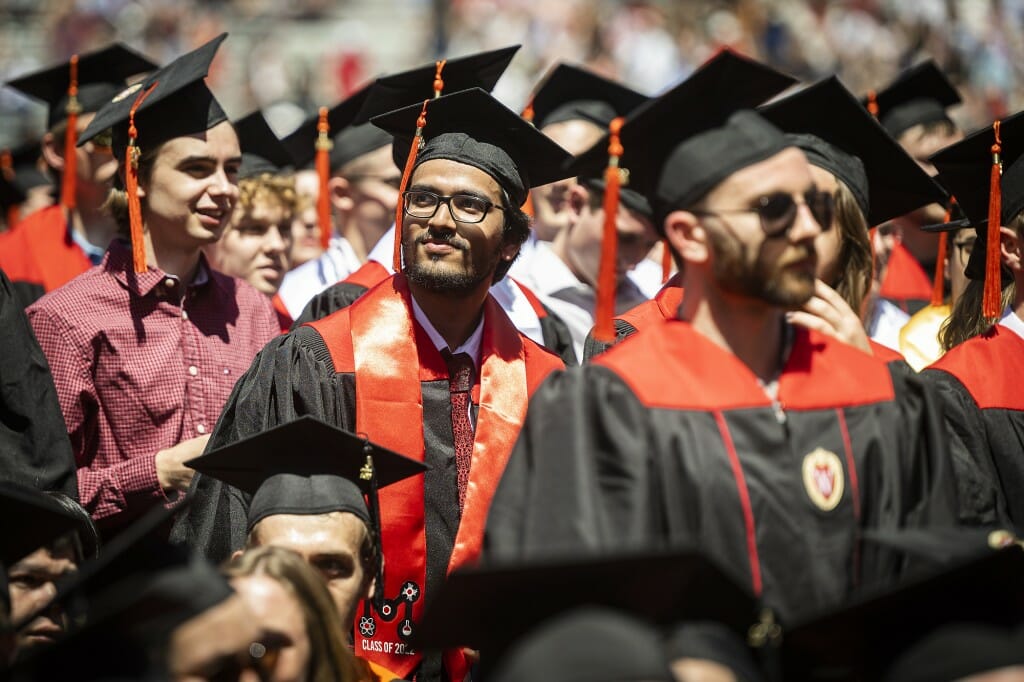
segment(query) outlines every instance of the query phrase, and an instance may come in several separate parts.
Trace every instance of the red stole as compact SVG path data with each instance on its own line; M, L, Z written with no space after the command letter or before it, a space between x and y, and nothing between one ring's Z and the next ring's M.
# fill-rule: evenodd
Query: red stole
M403 276L397 275L363 295L353 306L311 324L321 333L335 361L335 371L343 371L337 360L351 357L356 379L356 432L365 433L372 441L422 462L426 456L422 432L423 408L420 381L447 377L444 361L431 343L418 343L407 283ZM475 562L480 554L487 511L525 417L529 391L525 350L519 333L491 296L485 302L479 408L465 505L447 571ZM384 607L380 613L368 608L355 629L355 653L406 677L416 668L422 657L406 644L422 614L426 554L423 477L418 476L381 489L382 540L385 563ZM446 666L453 679L462 679L469 667L459 650L445 653Z
M359 285L369 289L379 284L391 276L386 267L376 261L368 260L362 266L352 273L342 281L348 283Z
M294 321L291 317L283 301L280 297L279 293L275 293L271 299L271 303L278 321L281 333L284 334L288 333Z
M901 244L896 244L889 256L886 274L881 285L880 293L881 297L899 302L911 300L930 300L933 286L932 280L911 253Z
M8 233L2 242L2 253L0 257L0 265L12 281L27 282L41 285L46 293L58 288L92 267L90 260L71 237L63 207L56 205L35 212L21 221L17 229Z

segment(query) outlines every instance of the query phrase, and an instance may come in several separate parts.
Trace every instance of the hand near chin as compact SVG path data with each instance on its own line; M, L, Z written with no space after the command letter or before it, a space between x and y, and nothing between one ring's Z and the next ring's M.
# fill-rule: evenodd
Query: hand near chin
M816 280L814 294L799 310L786 313L787 320L794 325L825 334L858 348L868 353L872 352L868 337L860 318L837 292L820 280Z

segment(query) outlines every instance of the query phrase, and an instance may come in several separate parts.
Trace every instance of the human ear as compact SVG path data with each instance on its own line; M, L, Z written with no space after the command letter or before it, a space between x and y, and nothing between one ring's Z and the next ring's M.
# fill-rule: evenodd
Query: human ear
M693 212L682 210L675 210L666 216L663 223L665 236L672 248L687 262L700 263L705 262L709 259L710 253L707 231Z
M328 187L329 195L332 205L340 212L350 212L354 207L354 200L352 194L352 187L348 180L339 176L333 176L328 182Z
M59 149L53 134L48 132L42 137L41 149L42 155L46 163L52 168L58 171L63 171L64 167L63 149Z

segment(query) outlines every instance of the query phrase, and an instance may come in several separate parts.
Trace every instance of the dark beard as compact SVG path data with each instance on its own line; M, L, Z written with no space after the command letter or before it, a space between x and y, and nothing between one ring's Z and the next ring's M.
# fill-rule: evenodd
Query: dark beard
M718 285L723 291L744 297L756 299L786 309L798 309L810 299L814 290L814 278L785 272L775 267L775 263L767 263L761 256L750 262L746 246L737 240L712 229L708 231L714 256L713 273Z
M423 289L437 293L453 295L467 294L477 289L485 281L489 281L493 276L494 269L500 257L501 245L492 255L487 268L478 270L470 258L467 268L456 273L446 268L435 268L433 258L418 262L412 255L415 251L416 244L408 244L403 247L405 265L403 272L410 283ZM465 255L469 249L469 244L453 234L446 241ZM424 241L428 238L438 239L438 235L425 233L419 241Z

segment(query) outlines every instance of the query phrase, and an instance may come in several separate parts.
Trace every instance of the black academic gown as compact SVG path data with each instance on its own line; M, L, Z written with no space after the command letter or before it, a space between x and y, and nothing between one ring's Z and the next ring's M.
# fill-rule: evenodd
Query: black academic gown
M22 307L6 274L0 269L0 455L4 464L0 469L0 478L18 482L43 490L59 490L77 501L78 493L75 462L48 363L33 333Z
M293 328L320 319L349 306L369 289L357 283L342 281L329 287L312 298L295 321ZM573 345L571 333L563 320L555 313L541 303L544 312L537 311L545 348L557 355L568 366L575 366L578 362Z
M1012 526L1020 533L1024 528L1024 388L1024 339L1002 325L994 325L989 331L952 349L921 373L922 377L936 386L943 403L951 436L951 445L962 497L971 501L972 516L966 521L978 524Z
M787 619L838 604L859 586L883 584L906 568L902 556L860 541L861 529L951 525L956 517L956 498L935 397L916 378L897 372L863 352L817 334L796 329L792 350L779 381L778 403L774 406L745 365L681 321L671 320L632 337L595 359L593 364L553 375L532 398L526 422L490 510L483 554L486 561L683 545L701 549Z

